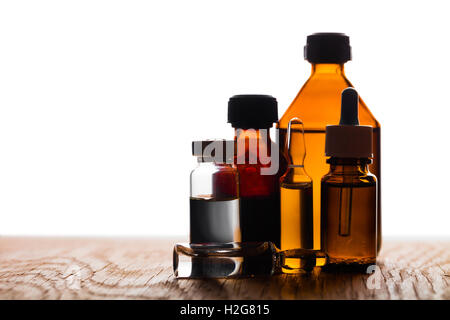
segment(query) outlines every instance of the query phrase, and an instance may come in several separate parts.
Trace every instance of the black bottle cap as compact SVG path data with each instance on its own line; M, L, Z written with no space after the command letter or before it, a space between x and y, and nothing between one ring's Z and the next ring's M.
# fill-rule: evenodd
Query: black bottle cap
M373 156L372 143L373 128L369 126L360 126L358 116L358 94L356 90L350 87L342 91L341 112L341 117L339 125L330 125L326 127L326 135L325 150L326 156L341 158L370 158Z
M351 60L351 50L349 38L348 36L342 33L314 33L314 34L307 36L307 43L304 49L304 58L311 63L344 63Z
M235 95L230 98L228 104L228 123L232 123L232 127L237 128L247 129L251 128L256 129L270 128L274 123L278 121L277 99L269 95Z

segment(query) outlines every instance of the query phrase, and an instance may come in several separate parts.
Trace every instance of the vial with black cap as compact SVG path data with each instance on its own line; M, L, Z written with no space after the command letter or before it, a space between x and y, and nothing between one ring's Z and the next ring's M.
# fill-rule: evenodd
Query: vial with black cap
M235 130L236 155L235 161L240 177L240 202L241 206L240 223L242 235L242 241L247 242L270 241L280 248L280 200L279 179L285 170L286 164L285 158L281 155L279 146L271 140L270 129L278 120L278 109L277 100L269 95L235 95L230 98L228 104L228 121Z

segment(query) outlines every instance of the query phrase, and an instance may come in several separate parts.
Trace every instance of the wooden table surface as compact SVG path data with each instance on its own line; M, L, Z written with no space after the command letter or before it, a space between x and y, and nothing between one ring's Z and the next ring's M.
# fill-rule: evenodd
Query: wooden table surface
M176 280L172 272L172 246L177 241L173 239L87 238L32 238L0 237L0 299L450 299L449 279L450 275L450 241L424 241L420 242L402 241L385 241L378 263L379 269L373 274L343 273L327 273L318 269L308 275L280 275L264 278L216 280Z

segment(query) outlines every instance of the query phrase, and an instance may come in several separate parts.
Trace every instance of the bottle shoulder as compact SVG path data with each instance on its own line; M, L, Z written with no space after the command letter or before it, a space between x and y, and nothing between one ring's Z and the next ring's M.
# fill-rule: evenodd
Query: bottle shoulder
M368 173L354 174L339 174L330 172L323 176L321 180L322 184L339 186L346 185L351 185L357 187L363 187L376 186L377 182L376 176L369 172Z
M286 171L282 176L280 179L280 183L285 184L310 184L312 183L312 179L304 169L305 168L296 168L288 167Z
M346 87L354 87L349 80L343 76L338 77L318 78L311 77L306 82L291 104L281 118L279 122L279 128L286 129L289 121L295 116L303 120L306 130L324 130L327 125L338 123L340 116L341 93ZM359 117L361 125L368 125L376 128L380 126L378 122L362 99L360 97L359 102Z
M190 173L191 177L194 176L199 175L214 174L218 172L229 173L233 173L237 174L238 172L237 168L233 163L229 163L219 164L211 162L207 162L209 163L199 163Z

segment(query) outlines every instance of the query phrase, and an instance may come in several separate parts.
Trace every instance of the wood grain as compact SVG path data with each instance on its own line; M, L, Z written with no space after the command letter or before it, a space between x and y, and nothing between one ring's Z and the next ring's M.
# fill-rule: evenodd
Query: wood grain
M449 279L450 275L450 242L442 241L409 242L385 241L378 263L379 268L375 274L341 273L326 273L319 269L308 275L282 275L265 278L226 280L176 280L172 272L172 247L176 240L168 239L38 238L25 238L3 237L0 241L0 299L450 299Z

